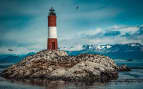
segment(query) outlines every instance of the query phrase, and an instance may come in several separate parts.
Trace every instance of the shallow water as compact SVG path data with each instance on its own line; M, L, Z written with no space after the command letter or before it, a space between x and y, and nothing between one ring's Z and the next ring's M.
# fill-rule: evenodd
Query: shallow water
M120 72L119 74L119 78L117 80L113 80L107 83L101 83L97 82L93 83L89 83L73 82L57 81L40 80L31 80L33 81L25 80L21 81L7 80L1 77L0 78L0 89L143 89L143 69L139 68L139 69L137 68L136 69L132 69L132 71L128 72ZM143 63L141 62L127 62L123 61L118 63L118 61L116 62L119 64L126 64L135 68L135 67L143 67ZM5 64L0 64L0 72L6 68L10 65L11 65L11 63L7 63Z

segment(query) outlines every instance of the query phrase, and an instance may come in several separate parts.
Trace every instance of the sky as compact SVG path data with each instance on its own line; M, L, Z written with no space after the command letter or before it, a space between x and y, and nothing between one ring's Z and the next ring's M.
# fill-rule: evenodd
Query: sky
M52 6L56 10L57 20L57 24L58 38L59 48L75 48L75 50L81 49L82 45L87 44L119 44L134 43L138 43L143 44L143 4L142 6L143 0L0 0L0 54L14 53L19 54L27 53L33 51L37 51L41 50L46 49L47 44L48 30L48 20L47 15L48 17L49 10ZM7 49L13 49L10 51Z

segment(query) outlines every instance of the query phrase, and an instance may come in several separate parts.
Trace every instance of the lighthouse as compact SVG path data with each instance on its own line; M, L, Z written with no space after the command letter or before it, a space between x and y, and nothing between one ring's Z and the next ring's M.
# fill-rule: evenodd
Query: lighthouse
M56 21L56 14L54 9L52 7L49 11L48 20L48 36L47 49L50 50L57 50L58 48L57 34Z

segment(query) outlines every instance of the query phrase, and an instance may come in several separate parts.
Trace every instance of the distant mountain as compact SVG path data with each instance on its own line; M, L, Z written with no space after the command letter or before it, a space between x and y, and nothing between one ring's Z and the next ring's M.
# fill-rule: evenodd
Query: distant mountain
M76 55L86 53L94 54L98 54L108 56L114 59L125 59L129 60L138 59L143 59L143 45L142 45L138 43L131 43L127 44L118 44L112 45L108 44L104 45L84 45L80 47L82 47L81 50L75 51L68 51L66 52L70 55ZM22 55L16 55L10 54L4 55L0 55L0 63L16 63L22 60L24 57L35 54L34 52L30 52L30 53Z
M31 52L25 55L18 55L10 54L6 54L0 55L0 63L16 63L22 60L24 57L35 54L34 52Z
M132 59L143 59L143 45L142 45L138 43L131 43L129 44L121 44L123 45L120 44L114 45L109 49L107 49L107 52L105 54L112 57L113 58L117 58Z
M131 43L127 44L121 44L109 45L111 44L103 45L84 45L82 46L82 50L78 51L69 51L67 52L71 55L77 55L83 53L99 54L109 56L112 58L119 59L143 59L143 45L142 45L138 43Z

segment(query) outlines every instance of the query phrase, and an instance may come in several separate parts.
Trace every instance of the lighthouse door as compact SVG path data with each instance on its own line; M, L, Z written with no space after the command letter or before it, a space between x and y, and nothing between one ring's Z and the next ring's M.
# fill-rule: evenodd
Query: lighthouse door
M52 42L52 49L55 50L55 42Z

